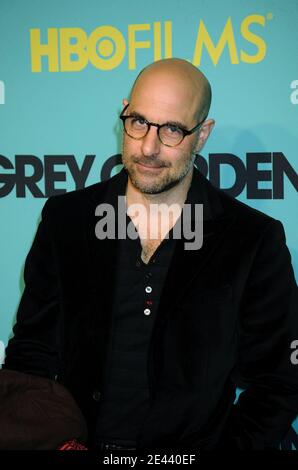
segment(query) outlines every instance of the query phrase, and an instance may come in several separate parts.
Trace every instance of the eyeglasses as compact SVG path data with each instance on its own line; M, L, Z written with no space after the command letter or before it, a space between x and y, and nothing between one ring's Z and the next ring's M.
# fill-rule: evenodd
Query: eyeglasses
M194 127L190 130L184 129L178 125L174 123L170 122L163 124L159 124L147 121L145 118L137 114L127 115L123 115L129 105L129 102L123 110L120 116L119 116L123 123L124 129L128 136L134 139L139 140L145 137L148 133L152 125L153 126L157 127L157 131L160 142L165 145L169 147L174 147L179 145L183 140L187 136L193 134L197 130L198 130L205 120L207 116Z

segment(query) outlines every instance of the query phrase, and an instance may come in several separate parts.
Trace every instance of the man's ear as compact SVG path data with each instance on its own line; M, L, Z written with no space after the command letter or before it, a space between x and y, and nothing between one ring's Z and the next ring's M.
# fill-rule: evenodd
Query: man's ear
M122 100L123 108L128 104L128 100L125 98Z
M209 119L204 122L199 130L199 136L197 144L195 148L195 152L197 153L202 149L206 142L215 124L215 122L213 119Z

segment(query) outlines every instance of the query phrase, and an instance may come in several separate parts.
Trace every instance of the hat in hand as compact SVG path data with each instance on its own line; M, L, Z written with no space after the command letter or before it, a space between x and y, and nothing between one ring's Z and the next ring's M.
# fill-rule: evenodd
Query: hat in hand
M46 450L57 449L61 444L74 439L83 443L87 440L87 427L83 416L75 401L66 388L57 382L49 379L3 368L0 372L0 450Z

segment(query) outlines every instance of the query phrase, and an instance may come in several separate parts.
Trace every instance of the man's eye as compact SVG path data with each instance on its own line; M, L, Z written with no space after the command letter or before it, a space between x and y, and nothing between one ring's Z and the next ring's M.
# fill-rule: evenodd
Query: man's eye
M144 118L136 117L134 118L132 118L132 125L137 126L144 126L146 123Z
M178 126L174 125L169 125L171 124L167 125L166 125L165 129L167 133L172 134L181 134L181 130Z

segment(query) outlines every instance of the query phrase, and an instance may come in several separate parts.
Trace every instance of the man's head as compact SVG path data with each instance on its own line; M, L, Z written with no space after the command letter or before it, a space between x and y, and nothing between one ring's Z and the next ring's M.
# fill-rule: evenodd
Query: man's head
M129 102L123 99L123 106L127 106L124 115L134 115L137 125L144 125L144 120L158 124L169 124L169 132L175 132L175 126L179 126L183 129L188 130L192 129L200 122L207 117L211 100L211 89L208 80L199 70L187 61L180 59L164 59L149 65L139 74L133 86ZM157 194L170 189L180 183L192 169L194 160L194 154L201 150L209 135L215 122L209 119L204 121L198 129L190 135L186 135L180 144L171 147L163 144L158 137L158 130L157 126L151 126L147 134L139 139L135 139L124 133L123 150L123 163L128 172L130 180L134 187L143 193L152 194Z

